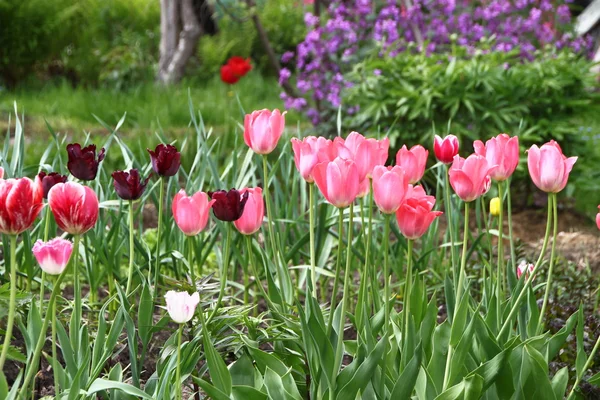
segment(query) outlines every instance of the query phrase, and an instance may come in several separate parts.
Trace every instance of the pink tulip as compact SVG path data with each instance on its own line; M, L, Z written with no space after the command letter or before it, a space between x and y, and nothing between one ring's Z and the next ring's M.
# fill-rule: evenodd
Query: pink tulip
M434 207L436 200L435 196L429 195L428 196L422 186L418 185L413 186L409 184L407 192L404 200L411 198L419 200L424 199L430 206L430 210Z
M439 136L435 134L434 143L434 151L436 158L440 161L445 164L449 164L453 162L454 157L458 154L459 148L459 142L457 137L453 135L448 135L443 139Z
M338 156L342 158L350 158L355 161L358 169L359 179L361 181L368 177L372 177L373 170L375 166L385 164L388 156L389 143L389 139L385 138L379 141L372 138L366 138L358 132L351 132L345 140L339 137L334 138L334 144L338 152Z
M0 168L0 179L3 179L4 175L4 170L1 166Z
M596 223L599 230L600 228L600 211L596 216ZM599 211L600 209L600 204L598 207Z
M49 206L54 215L56 222L60 229L73 235L79 235L85 233L95 225L98 219L99 207L98 199L94 191L90 188L75 182L68 182L66 183L59 183L52 187L48 194L48 200Z
M534 268L534 264L525 262L523 259L517 267L516 274L518 279L520 279L524 272L526 276L527 279L531 273L533 273Z
M166 307L170 317L175 322L181 324L186 323L191 320L195 312L196 307L199 303L199 295L197 291L190 295L186 292L178 292L170 290L165 295Z
M259 154L269 154L275 149L282 134L285 126L285 116L286 112L281 113L278 109L272 111L265 109L246 114L244 122L244 141L253 151Z
M242 196L245 192L249 193L248 199L245 205L242 216L234 222L235 227L237 228L239 232L245 235L251 235L258 231L262 225L264 217L264 204L262 192L262 188L257 187L255 188L248 188L240 190Z
M515 170L519 162L519 145L518 136L511 137L506 134L501 134L496 137L489 139L484 146L483 141L477 140L474 143L475 154L486 157L489 164L498 166L491 175L491 179L498 181L503 181L509 178Z
M324 162L317 164L313 170L314 181L328 202L336 207L341 208L349 206L355 200L360 189L360 182L358 174L358 169L354 161L338 157L330 162Z
M466 160L457 155L455 156L454 161L449 171L449 177L450 183L455 192L463 201L468 202L475 200L489 190L490 184L490 180L489 175L495 170L496 166L490 166L486 158L472 153Z
M322 137L308 136L301 140L294 138L291 139L294 155L294 159L297 170L299 171L304 180L310 183L314 182L312 175L312 171L315 165L320 162L329 162L336 158L336 151L331 140Z
M572 157L568 158L563 154L559 145L553 140L539 147L536 145L531 146L528 152L528 167L531 178L536 186L542 191L550 193L557 193L564 189L566 185L571 171L578 157Z
M73 244L71 241L60 238L56 238L44 243L42 240L37 240L33 247L32 251L42 270L48 274L53 275L59 275L64 271L68 264L73 248Z
M373 194L375 203L382 213L389 214L395 213L401 205L409 189L409 187L405 172L402 167L398 166L390 167L380 166L376 166L373 172Z
M396 218L401 233L408 239L414 240L422 236L427 230L431 224L442 212L438 211L431 211L436 202L430 200L429 195L417 198L409 198L405 200L396 212Z
M428 151L420 145L413 146L410 150L405 145L396 153L396 164L402 167L404 170L409 183L414 184L418 182L423 177L425 170L428 155Z
M43 191L40 178L36 178L34 181L25 177L16 179L0 179L0 232L11 235L17 235L30 228L42 209L43 207Z
M209 216L209 212L215 200L208 200L208 194L199 191L192 196L187 196L185 191L182 189L174 196L172 204L172 212L176 223L180 230L187 236L194 236L204 230L207 224Z

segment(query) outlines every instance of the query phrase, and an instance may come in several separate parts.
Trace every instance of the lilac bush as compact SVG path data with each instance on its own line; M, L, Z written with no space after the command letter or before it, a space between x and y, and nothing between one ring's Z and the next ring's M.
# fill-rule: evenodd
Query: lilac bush
M590 52L592 43L591 38L574 37L571 28L572 16L568 5L561 1L541 0L495 0L479 2L464 0L411 0L389 0L385 1L369 0L333 0L320 19L308 12L304 19L307 29L307 36L297 47L295 54L288 52L283 55L282 62L288 66L295 62L296 87L301 97L294 98L282 92L287 108L304 110L314 125L333 115L341 105L344 90L353 85L344 76L366 53L375 50L382 56L396 57L407 52L445 53L453 46L464 46L470 53L474 53L483 38L494 38L494 43L490 51L508 52L517 49L523 61L532 60L535 50L549 44L561 48L569 48L576 53ZM292 76L290 68L283 68L280 77L280 82L287 82ZM350 114L356 111L356 107L347 106L343 113Z

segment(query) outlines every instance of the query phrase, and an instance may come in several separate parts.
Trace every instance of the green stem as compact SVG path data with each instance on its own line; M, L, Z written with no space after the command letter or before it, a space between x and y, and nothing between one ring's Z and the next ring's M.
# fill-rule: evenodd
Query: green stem
M160 257L161 239L162 223L162 219L164 198L165 178L161 176L160 181L160 188L158 212L157 235L155 262L154 285L154 289L153 293L155 296L157 291L158 285L159 273Z
M516 270L517 266L516 259L516 255L514 243L512 224L512 209L511 198L510 181L507 181L507 186L506 190L507 198L507 217L509 237L510 247L510 253L512 266L509 270L509 274L511 275L511 279L508 280L509 284L509 290L514 289L510 283L514 281L512 277L514 276L516 279Z
M176 376L176 383L175 381L176 389L176 399L182 399L182 393L181 372L181 350L182 336L183 328L184 324L180 324L178 331L178 340L177 353Z
M194 291L196 291L196 281L193 262L194 260L194 256L193 249L194 239L191 235L187 237L188 247L188 262L190 273L190 277L192 285Z
M504 273L504 261L503 238L503 187L502 182L498 182L499 205L498 224L498 246L497 263L496 289L497 307L497 326L500 326L502 314L501 309L501 305L503 297Z
M33 353L32 362L28 364L27 372L20 391L18 398L24 398L28 392L28 386L38 369L41 352L46 337L46 333L50 320L50 315L55 303L57 295L60 290L60 286L68 270L66 267L65 269L59 276L54 285L48 304L48 309L44 318L43 324L39 334L37 342ZM76 253L71 256L76 258ZM75 236L76 240L79 236Z
M384 325L383 330L384 350L381 362L382 375L381 378L380 394L381 398L385 399L386 364L390 331L390 279L388 255L389 251L390 218L391 216L387 213L384 218L384 235L383 239L384 255L383 275L384 279Z
M343 209L338 209L339 213L338 226L338 244L336 266L334 282L333 289L331 296L330 314L329 315L327 329L327 336L328 338L332 330L333 322L333 318L335 313L337 293L339 284L341 268L341 261L343 245L342 233L343 229Z
M370 251L372 243L373 223L374 198L373 196L372 179L370 183L369 209L368 224L369 229L367 245L365 255L365 274L371 275L371 298L373 301L374 308L378 310L380 309L378 288L379 286L377 283L377 271L372 267L371 262L371 255ZM389 238L385 238L386 241Z
M52 308L52 314L51 337L51 341L53 360L52 368L53 370L54 383L55 393L59 393L60 387L59 389L58 370L59 362L56 342L57 320L57 303L55 302Z
M410 323L410 314L411 302L410 304L412 289L412 263L413 241L409 239L407 242L407 270L405 282L404 305L404 321L405 323L403 335L403 341L405 342L408 335ZM409 360L403 360L403 365L407 364Z
M460 303L464 289L465 270L467 254L467 248L469 225L469 202L465 202L465 211L462 254L459 274L458 279L458 285L456 289L456 293L453 320L454 322ZM448 387L450 375L451 364L454 348L450 343L448 350L443 383L443 391Z
M252 240L250 235L245 235L246 239L247 249L249 256L249 263L252 273L257 281L257 285L261 294L267 303L268 306L271 311L275 311L277 309L270 299L263 287L259 277L260 276L257 270L255 265L254 254L252 248Z
M315 299L317 298L317 290L316 286L317 282L316 273L316 264L315 245L314 228L315 230L314 211L315 206L314 195L314 183L309 183L309 233L310 249L311 281L311 285L307 285L307 287L310 292Z
M445 212L447 224L447 229L450 233L451 251L451 263L452 269L453 281L456 285L457 274L456 273L456 267L457 263L456 258L455 244L454 231L452 224L452 206L450 202L451 198L450 189L449 179L448 175L449 169L449 165L445 165L444 177L445 197ZM447 275L448 269L447 267L445 274Z
M51 210L48 206L45 213L44 232L44 242L48 241L50 221ZM43 270L42 273L40 287L40 312L43 312L43 303L45 288L46 274Z
M249 277L248 266L249 262L247 263L243 263L242 267L243 269L243 277L244 289L243 298L244 304L246 307L249 303L249 292L250 282Z
M575 395L575 391L580 383L586 371L590 366L594 359L595 354L600 346L600 335L597 339L595 344L583 368L577 376L576 380L566 400L571 400Z
M16 268L16 257L17 235L10 235L10 288L9 311L4 341L1 354L0 355L0 371L2 371L6 360L11 340L16 310L17 279Z
M80 235L74 235L74 241L72 257L73 261L73 270L74 292L74 317L73 321L76 321L78 325L82 320L82 313L81 290L79 275L79 267L78 263L79 257L79 251ZM78 351L79 347L79 328L74 326L70 326L71 342L74 351Z
M345 321L348 291L349 291L350 283L351 250L353 230L352 228L353 216L353 203L351 203L349 209L348 234L348 245L346 251L346 264L344 276L343 294L341 302L342 307L338 329L338 336L336 344L336 349L334 361L336 364L333 370L331 380L333 386L330 390L330 398L331 400L335 399L335 383L337 375L342 363L343 349L343 342Z
M128 277L126 289L126 295L130 295L131 286L133 277L134 263L134 218L133 201L129 199L129 262Z
M549 267L545 293L539 317L537 329L537 334L540 335L544 327L544 320L545 312L549 298L549 294L551 290L553 277L553 270L555 258L555 250L557 238L558 228L557 203L557 198L555 193L551 193L549 196L549 201L552 201L553 217L553 238L551 250L550 263Z
M551 194L549 194L546 230L544 239L541 251L533 271L526 280L525 283L511 309L507 318L501 328L496 338L500 340L504 333L509 327L513 318L521 304L532 282L540 267L548 244L552 222L552 199L550 198Z
M230 253L231 235L231 224L227 224L226 228L227 232L225 245L223 253L223 265L221 273L219 294L215 306L213 310L209 316L206 322L207 324L211 322L221 305L225 290L226 282L227 284Z

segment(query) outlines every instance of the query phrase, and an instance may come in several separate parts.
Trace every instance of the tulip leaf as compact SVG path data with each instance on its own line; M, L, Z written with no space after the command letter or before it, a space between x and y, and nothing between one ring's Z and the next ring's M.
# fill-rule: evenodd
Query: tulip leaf
M232 388L232 396L233 400L269 400L268 396L264 393L250 386L238 385L234 385Z
M356 395L359 391L363 391L371 379L376 370L376 366L380 363L384 353L384 349L387 338L383 338L378 343L375 348L357 369L356 371L348 383L339 390L336 397L337 400L352 399L356 397Z
M410 399L420 371L422 355L421 347L421 343L419 343L411 359L397 380L391 393L391 399Z
M232 380L230 373L225 363L214 347L214 346L206 329L204 329L203 340L207 363L211 378L216 388L228 396L231 394Z
M151 396L139 389L131 385L122 382L109 380L98 378L91 384L89 388L86 392L87 396L89 396L100 391L110 390L112 389L119 390L129 395L135 396L143 399L152 400Z
M568 371L569 367L565 366L556 373L553 378L551 382L552 388L553 388L556 399L560 399L564 397L567 388L569 375ZM591 383L590 381L587 382Z

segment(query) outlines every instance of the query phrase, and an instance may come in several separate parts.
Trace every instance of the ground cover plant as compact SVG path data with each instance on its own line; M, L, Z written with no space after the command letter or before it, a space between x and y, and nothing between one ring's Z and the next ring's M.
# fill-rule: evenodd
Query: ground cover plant
M121 139L122 118L102 143L89 143L89 134L76 141L50 130L50 145L34 165L23 162L28 144L18 115L1 153L0 206L3 284L0 295L3 324L0 360L0 398L17 399L47 396L71 399L99 398L328 399L447 399L578 398L583 378L594 385L600 378L587 376L600 342L584 330L590 307L578 307L557 327L553 318L557 268L558 198L579 160L566 156L555 141L531 145L523 155L518 137L501 134L465 149L453 134L390 154L388 137L370 138L353 131L333 138L301 137L285 124L286 112L264 109L240 117L233 142L207 129L189 98L191 132L176 143L160 131L145 156L136 155ZM513 236L511 177L523 156L533 184L547 197L547 222L542 245L536 259L520 253ZM121 167L108 171L105 158L119 152ZM558 369L567 343L575 343L574 356Z

